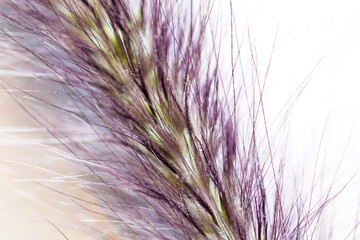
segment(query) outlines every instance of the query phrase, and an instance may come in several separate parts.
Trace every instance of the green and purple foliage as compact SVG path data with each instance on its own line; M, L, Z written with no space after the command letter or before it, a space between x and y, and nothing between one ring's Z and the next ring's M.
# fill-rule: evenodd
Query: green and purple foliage
M35 110L27 109L30 114L61 142L68 153L72 162L79 163L73 167L93 176L81 184L89 187L83 189L99 200L95 204L103 210L102 214L119 229L119 235L111 238L104 233L104 239L225 239L229 240L262 239L313 239L316 235L318 222L324 208L332 198L329 194L315 206L311 204L305 206L305 197L287 198L283 192L283 180L282 167L276 169L269 142L269 159L262 159L258 152L256 137L257 118L262 109L261 96L258 106L255 101L239 102L237 96L247 91L224 82L221 72L223 67L218 50L216 31L212 26L214 1L137 0L8 0L11 11L3 14L17 30L17 35L4 31L7 38L20 48L19 52L33 56L37 63L30 68L38 79L62 89L62 101L25 92L34 99L61 113L62 119L53 119L49 116L37 114ZM88 126L96 142L80 142L67 131L62 131L62 121L70 116ZM248 110L251 117L250 134L243 133L236 113L239 106ZM227 86L233 92L226 95ZM272 183L270 188L266 178Z

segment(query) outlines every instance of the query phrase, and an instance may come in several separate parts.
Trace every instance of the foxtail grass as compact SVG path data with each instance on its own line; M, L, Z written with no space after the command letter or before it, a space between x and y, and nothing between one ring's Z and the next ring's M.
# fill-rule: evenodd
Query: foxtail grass
M217 5L213 1L115 0L6 0L10 10L1 15L10 22L10 28L3 29L3 34L19 53L32 60L25 73L46 84L48 89L40 92L15 89L37 103L28 107L19 101L26 111L60 143L58 153L80 174L70 179L98 201L90 203L99 207L100 211L96 213L105 217L118 232L114 235L103 232L103 239L196 239L253 240L314 239L318 230L318 224L324 209L334 196L329 194L315 204L305 204L305 196L288 194L283 191L283 164L279 167L272 151L269 137L265 138L268 154L266 159L259 152L257 133L259 115L265 115L262 100L263 87L254 82L253 88L260 97L256 100L249 89L234 77L234 67L238 61L233 52L234 21L231 14L231 66L224 66L219 55L219 38L214 20ZM88 200L68 195L79 207L89 211L85 206ZM39 105L56 113L56 117L42 114L36 109ZM242 125L241 113L245 109L249 120L246 126ZM228 69L230 73L230 81L225 81L223 75ZM85 129L90 138L78 134ZM267 130L266 121L263 129Z

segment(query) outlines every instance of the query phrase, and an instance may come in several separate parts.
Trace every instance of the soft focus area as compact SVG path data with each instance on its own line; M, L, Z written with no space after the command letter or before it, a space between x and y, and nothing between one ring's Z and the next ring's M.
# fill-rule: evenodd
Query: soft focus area
M78 223L74 224L69 217L72 208L63 204L69 201L65 197L35 183L31 179L37 178L41 184L41 179L48 179L57 175L50 171L61 172L70 176L72 170L60 161L56 160L50 149L52 140L43 128L34 122L15 101L15 100L6 93L2 91L0 95L0 106L1 110L0 125L0 231L1 239L11 239L15 240L32 239L64 239L53 225L61 227L64 231L75 239L87 239L88 234L83 234L82 230L77 227ZM51 185L58 190L68 190L71 186L64 184L58 183ZM2 77L1 81L11 82L17 76L12 75L7 78ZM72 191L75 195L79 194L74 188ZM75 218L86 216L72 216Z

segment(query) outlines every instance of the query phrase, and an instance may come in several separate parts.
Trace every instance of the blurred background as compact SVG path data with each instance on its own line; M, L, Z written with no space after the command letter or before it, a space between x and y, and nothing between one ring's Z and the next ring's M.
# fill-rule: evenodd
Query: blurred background
M358 208L360 188L358 171L360 167L360 58L360 18L358 1L346 0L306 0L300 1L290 0L246 1L240 0L232 3L234 17L240 46L249 49L245 42L250 42L254 50L261 81L263 81L271 58L271 64L264 93L264 99L266 115L273 141L279 145L289 167L290 171L289 175L303 176L305 183L310 184L315 171L315 182L319 189L326 189L330 186L334 186L334 193L346 185L341 195L329 206L327 222L322 223L324 228L333 229L334 239L344 239L355 225ZM69 166L62 161L56 160L59 154L54 149L59 147L51 135L31 118L9 93L2 88L0 98L0 239L14 240L33 239L64 239L58 228L72 239L100 239L92 232L77 222L83 221L88 227L94 217L89 213L73 211L79 207L67 197L45 188L32 180L51 179L57 176L74 174ZM10 51L8 45L2 42L0 46L0 82L24 89L33 89L36 83L25 73L19 72L21 57ZM90 200L89 196L72 185L57 181L49 184L54 188ZM222 23L225 40L230 38L229 23L226 19L230 12L230 3L225 0L218 4L220 12L225 19ZM244 50L242 57L245 63L251 58L248 50ZM106 225L97 218L96 226ZM21 93L13 92L18 97L23 97ZM360 232L355 235L355 239L360 239ZM286 134L286 147L282 143Z
M72 221L72 219L85 219L90 216L73 213L74 205L69 199L34 182L35 181L41 183L41 179L49 179L60 176L60 174L71 175L72 171L63 161L59 161L58 154L54 154L54 147L59 147L56 140L41 126L35 122L2 86L0 92L0 200L0 239L13 240L32 240L65 239L57 229L57 227L73 239L95 239L88 232L81 228L78 221ZM24 89L31 88L32 85L24 75L13 69L12 64L18 65L11 61L12 57L2 53L5 48L8 53L9 46L1 43L1 58L0 68L1 82ZM71 193L79 197L84 197L84 193L79 192L73 185L58 182L53 184L47 185L61 191ZM19 92L9 90L10 94L14 94L19 98ZM90 201L92 197L86 196Z

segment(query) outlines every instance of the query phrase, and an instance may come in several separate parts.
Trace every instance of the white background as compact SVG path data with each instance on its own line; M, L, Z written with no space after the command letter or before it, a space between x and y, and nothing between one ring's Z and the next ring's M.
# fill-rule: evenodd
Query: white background
M304 178L312 179L319 149L316 183L320 182L324 185L324 189L331 184L337 167L340 163L335 184L338 188L342 186L360 169L360 25L360 1L320 0L306 0L302 1L286 0L270 0L268 1L233 1L233 10L238 28L243 31L246 38L249 30L251 37L250 42L256 50L260 72L264 73L271 53L276 31L277 36L264 98L265 110L268 121L272 122L285 104L292 100L291 95L297 93L297 89L304 81L308 83L295 101L293 106L288 114L289 133L287 151L288 160L293 163L295 173L304 173ZM323 226L334 231L334 239L343 239L354 225L360 190L358 173L350 184L329 208L328 224ZM323 140L320 139L324 131ZM224 7L229 9L229 5Z

